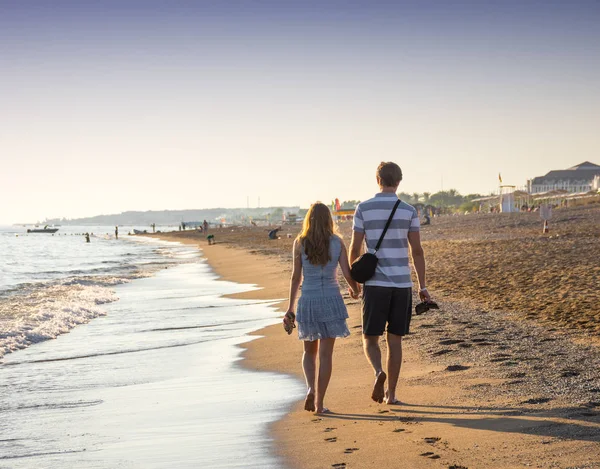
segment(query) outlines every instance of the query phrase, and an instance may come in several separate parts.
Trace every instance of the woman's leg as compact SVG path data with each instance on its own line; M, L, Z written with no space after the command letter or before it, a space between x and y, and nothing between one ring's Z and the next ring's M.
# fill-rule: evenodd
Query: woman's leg
M323 404L325 395L332 373L332 355L335 342L335 338L329 338L325 339L321 339L319 346L319 369L316 400L316 411L321 413L324 409Z
M304 351L302 359L302 365L307 387L307 394L305 402L305 410L313 412L315 411L315 403L314 405L315 396L316 360L318 351L318 341L304 341Z

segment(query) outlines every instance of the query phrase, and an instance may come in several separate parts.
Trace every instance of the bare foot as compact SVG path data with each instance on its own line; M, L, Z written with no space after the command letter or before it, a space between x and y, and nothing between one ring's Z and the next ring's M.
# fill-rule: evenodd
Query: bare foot
M322 407L321 409L317 408L315 414L328 414L332 412L327 408L323 407Z
M394 397L390 397L389 392L390 391L385 391L385 395L384 402L388 405L400 405L401 403L399 400Z
M382 403L385 395L384 390L384 385L387 377L385 372L381 371L377 376L375 382L372 393L371 397L375 402Z
M316 410L314 401L315 397L313 393L308 393L305 399L304 409L307 411L314 412Z

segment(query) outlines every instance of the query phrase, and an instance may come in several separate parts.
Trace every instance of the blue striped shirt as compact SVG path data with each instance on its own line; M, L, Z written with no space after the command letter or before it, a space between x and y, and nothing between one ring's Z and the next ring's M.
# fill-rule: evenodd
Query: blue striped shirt
M404 202L400 203L377 253L378 263L375 275L364 284L368 286L378 286L404 288L412 287L411 273L409 263L409 251L408 236L409 232L419 231L420 225L418 214L415 208ZM362 202L357 206L354 217L353 230L360 233L364 233L368 252L374 252L375 248L398 197L393 193L377 193L375 197Z

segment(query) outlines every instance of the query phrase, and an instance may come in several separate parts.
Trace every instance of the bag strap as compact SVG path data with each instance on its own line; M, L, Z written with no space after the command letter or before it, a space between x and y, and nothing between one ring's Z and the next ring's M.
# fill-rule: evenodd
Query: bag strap
M375 248L375 254L379 249L386 233L397 209L401 201L398 199L394 206L392 211L388 219L383 231Z

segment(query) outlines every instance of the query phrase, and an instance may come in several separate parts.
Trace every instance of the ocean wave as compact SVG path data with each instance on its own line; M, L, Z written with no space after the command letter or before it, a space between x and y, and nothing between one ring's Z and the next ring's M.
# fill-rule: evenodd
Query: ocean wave
M146 253L125 252L122 260L104 260L105 267L86 270L56 271L56 275L65 274L60 278L43 281L35 281L35 275L30 274L30 281L10 286L0 290L0 360L5 354L22 349L36 343L55 338L78 325L87 323L97 317L106 315L101 305L118 300L113 288L118 285L137 279L149 277L159 271L171 266L195 261L195 259L173 259L173 251L181 251L180 246L174 245L168 248L152 249L156 258L148 258ZM85 265L86 261L82 259L81 265Z
M95 318L107 314L98 306L118 300L116 294L108 286L72 284L73 285L52 285L23 294L0 299L0 358L8 353L25 348L32 344L55 338L80 324L84 324Z

